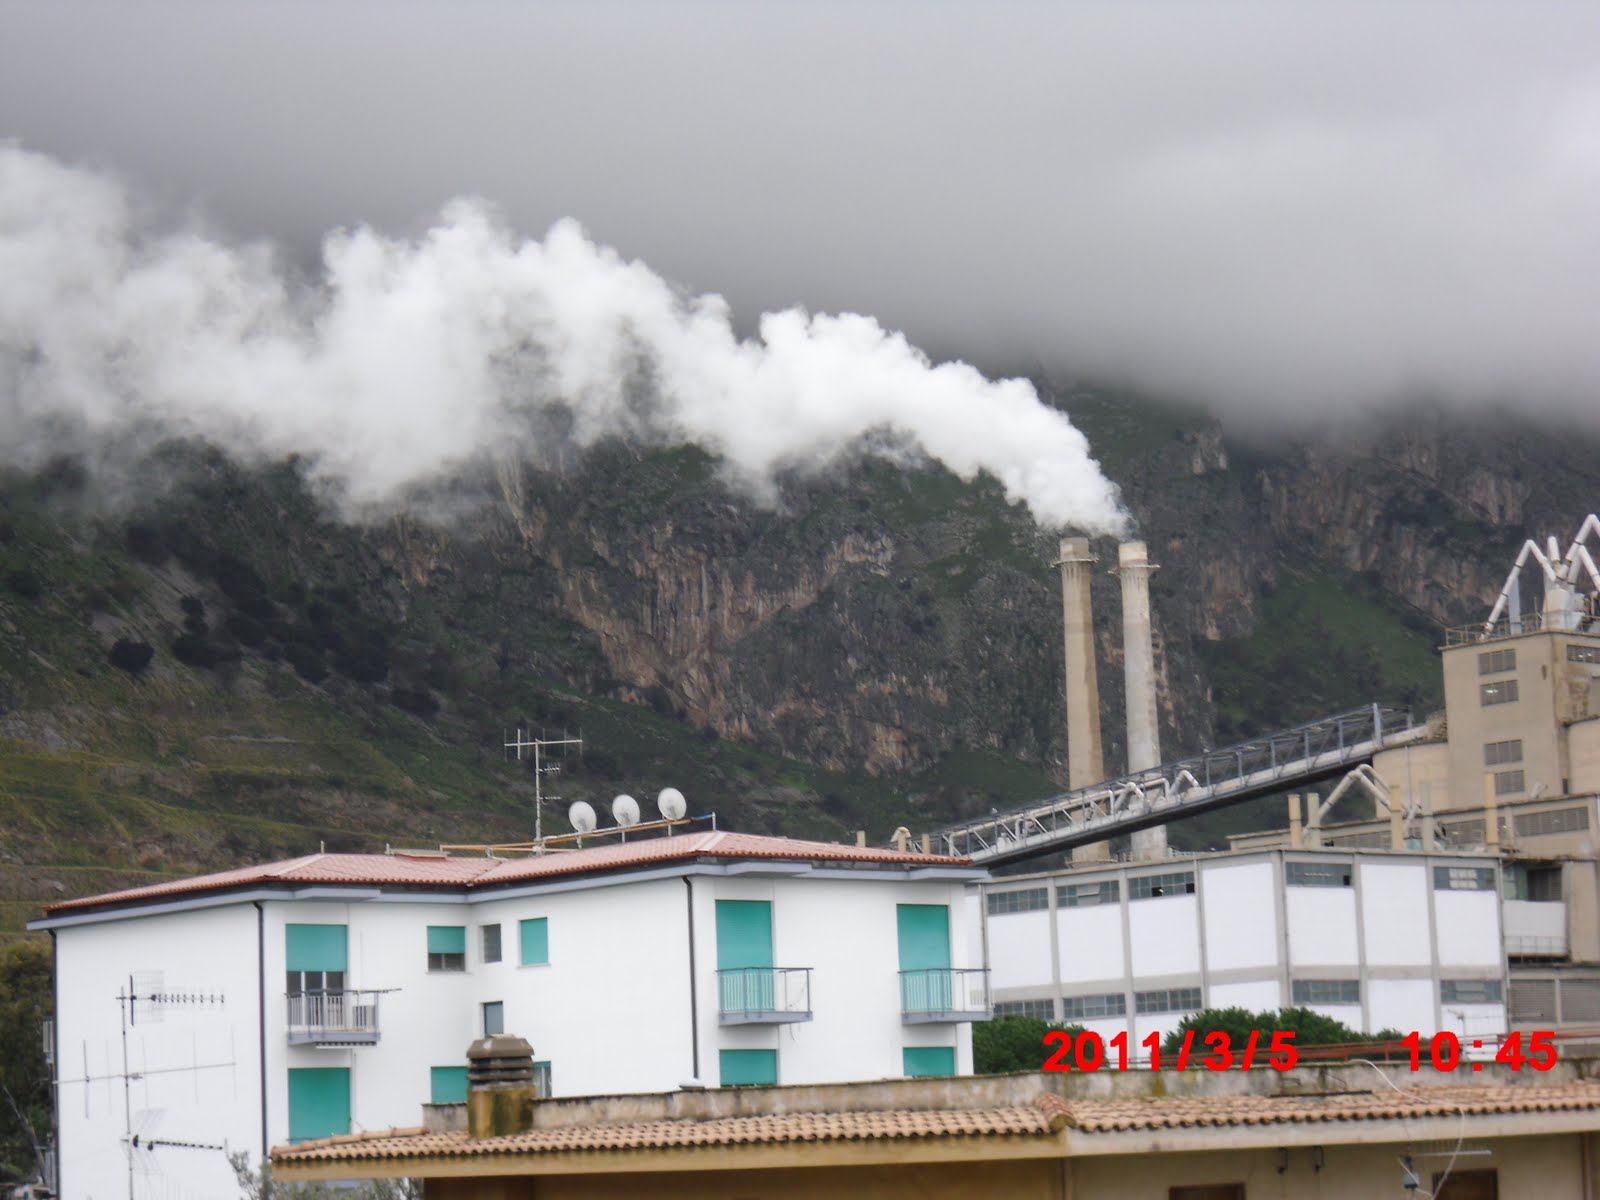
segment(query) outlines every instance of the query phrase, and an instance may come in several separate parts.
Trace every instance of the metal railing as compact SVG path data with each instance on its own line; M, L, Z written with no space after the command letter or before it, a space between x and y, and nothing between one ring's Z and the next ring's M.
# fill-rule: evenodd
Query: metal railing
M376 1043L379 1039L379 992L370 990L342 990L338 991L311 991L288 994L287 1036L290 1044L343 1045Z
M1405 709L1376 703L1254 739L1055 796L1027 807L947 827L933 835L933 844L945 853L984 862L1014 861L1089 843L1328 776L1371 757L1380 749L1417 740L1426 732Z
M1567 937L1558 935L1534 935L1508 934L1504 936L1505 952L1509 957L1538 957L1561 958L1566 957L1568 953Z
M900 971L902 1019L906 1023L925 1023L987 1020L994 1015L988 970L984 968L931 968Z
M771 1024L792 1023L812 1020L810 984L811 967L748 967L717 970L719 1019L721 1024Z

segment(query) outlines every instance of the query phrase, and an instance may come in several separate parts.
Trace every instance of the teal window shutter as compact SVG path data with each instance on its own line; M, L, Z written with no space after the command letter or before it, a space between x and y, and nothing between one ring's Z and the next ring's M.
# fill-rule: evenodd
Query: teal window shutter
M772 911L770 902L717 900L716 906L718 969L773 967Z
M955 1075L955 1049L951 1047L905 1047L903 1051L903 1073L909 1077L938 1077Z
M951 967L948 905L897 905L900 970L904 971L938 969L947 970Z
M429 953L452 954L464 955L466 948L466 933L465 926L427 926L427 948Z
M467 1068L463 1066L431 1067L431 1103L438 1104L465 1103L467 1096Z
M348 1068L290 1068L288 1072L289 1134L292 1143L350 1132L350 1072Z
M775 1085L777 1081L777 1050L721 1050L719 1057L720 1083L723 1087L733 1086Z
M549 963L548 931L548 918L523 919L519 923L520 949L520 961L523 965L538 964Z
M290 971L326 972L347 970L347 929L345 925L323 924L287 924L286 928L286 969Z

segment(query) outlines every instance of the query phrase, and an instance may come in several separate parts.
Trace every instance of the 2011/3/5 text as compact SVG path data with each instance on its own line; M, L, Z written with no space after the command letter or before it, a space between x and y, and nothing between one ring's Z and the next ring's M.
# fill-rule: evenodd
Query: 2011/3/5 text
M1189 1029L1175 1053L1163 1057L1161 1033L1153 1032L1136 1045L1131 1060L1129 1036L1125 1031L1106 1039L1090 1030L1078 1034L1055 1030L1044 1034L1044 1047L1053 1051L1042 1067L1047 1072L1123 1070L1145 1066L1157 1071L1165 1065L1183 1071L1192 1065L1213 1071L1244 1069L1260 1064L1282 1072L1293 1068L1299 1060L1294 1031L1251 1031L1243 1046L1236 1046L1228 1033L1219 1030L1201 1034ZM1490 1061L1508 1066L1513 1072L1529 1067L1537 1071L1549 1071L1558 1061L1552 1031L1528 1033L1525 1051L1521 1033L1506 1034L1490 1059L1485 1053L1463 1057L1460 1037L1449 1030L1428 1036L1413 1031L1398 1042L1412 1072L1428 1069L1448 1072L1460 1069L1479 1071ZM1470 1042L1472 1051L1485 1051L1482 1039ZM1148 1062L1136 1061L1139 1049L1148 1050ZM1395 1043L1382 1048L1394 1052Z

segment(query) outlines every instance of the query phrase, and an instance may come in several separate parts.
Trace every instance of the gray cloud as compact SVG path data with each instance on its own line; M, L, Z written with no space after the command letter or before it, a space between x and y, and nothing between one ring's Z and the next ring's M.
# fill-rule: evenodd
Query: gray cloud
M123 168L173 207L197 202L228 227L314 246L323 229L362 221L411 232L450 195L481 193L535 236L565 215L694 291L721 291L742 319L795 302L815 310L868 312L929 345L1204 397L1225 410L1288 420L1418 394L1599 412L1600 212L1600 9L1576 4L1207 4L425 4L83 4L41 0L0 7L0 122L30 147Z

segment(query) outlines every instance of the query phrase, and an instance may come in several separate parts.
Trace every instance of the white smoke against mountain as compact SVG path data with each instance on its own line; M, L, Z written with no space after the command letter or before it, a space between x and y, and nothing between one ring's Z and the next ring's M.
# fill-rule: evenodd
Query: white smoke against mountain
M896 457L927 455L966 480L987 471L1043 525L1113 534L1127 524L1116 490L1093 461L1085 437L1023 379L991 381L964 363L937 364L870 317L782 311L761 316L758 338L739 338L720 296L685 297L643 264L592 242L572 220L555 224L542 240L518 240L482 202L454 200L424 234L403 240L366 228L328 235L322 246L322 278L309 286L291 280L268 245L235 246L191 229L167 232L140 218L136 199L119 180L12 146L0 148L0 442L14 460L55 444L106 445L155 431L203 437L249 457L301 455L355 507L383 506L492 452L534 450L552 404L567 410L571 440L582 447L613 433L666 444L694 443L723 458L732 479L770 500L778 473L818 471L867 445Z

